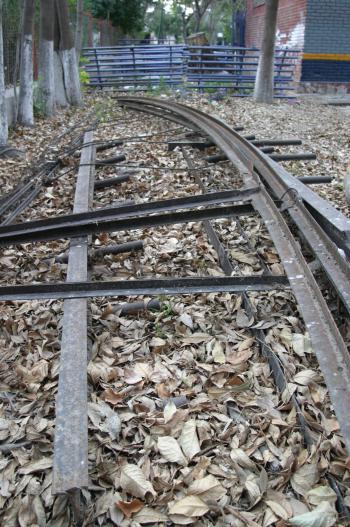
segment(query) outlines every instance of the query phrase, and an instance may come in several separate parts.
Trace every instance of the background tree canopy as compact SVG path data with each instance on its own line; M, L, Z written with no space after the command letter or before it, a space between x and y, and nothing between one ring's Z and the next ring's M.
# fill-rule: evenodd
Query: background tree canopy
M104 19L109 21L116 27L120 28L123 33L135 33L142 30L144 26L144 18L147 6L149 2L142 0L96 0L91 3L91 12L95 17Z

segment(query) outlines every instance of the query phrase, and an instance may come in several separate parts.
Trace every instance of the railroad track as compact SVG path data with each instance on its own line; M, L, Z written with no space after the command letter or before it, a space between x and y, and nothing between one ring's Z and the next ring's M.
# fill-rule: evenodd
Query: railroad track
M138 204L126 203L104 209L90 210L94 190L119 183L123 180L105 184L95 181L95 166L104 165L96 162L96 145L92 132L85 133L76 187L73 214L11 225L3 223L0 229L0 246L70 239L69 253L65 257L68 267L66 282L5 286L0 287L0 301L64 298L64 310L58 395L56 405L56 426L53 473L53 490L55 494L69 493L76 504L80 491L89 486L88 462L87 403L88 298L96 296L117 297L180 295L198 293L225 292L242 294L247 313L254 318L256 313L248 292L292 289L302 315L326 382L348 451L350 451L350 425L348 419L350 396L350 360L348 350L331 312L300 246L300 242L313 254L346 313L350 311L350 270L348 258L350 254L350 221L277 163L283 156L271 158L273 141L262 142L252 137L247 138L218 119L180 104L142 97L118 97L119 104L126 108L166 119L188 130L181 140L168 141L169 149L178 148L182 151L189 173L193 175L202 193L197 195ZM225 276L105 281L91 281L89 274L89 249L92 235L108 232L128 231L189 222L201 222L217 254ZM275 275L265 266L261 275L238 276L216 229L215 219L234 218L244 235L240 217L259 216L268 230L284 269L284 275ZM188 147L205 149L214 145L220 151L207 162L231 162L240 175L244 185L239 189L208 191L202 176L205 169L196 166L187 152ZM269 362L278 389L283 392L287 384L282 367L266 342L264 330L254 329L263 354ZM312 446L312 435L297 400L294 395L292 399L306 445ZM330 483L336 491L342 509L341 494L336 480L330 476ZM112 246L105 251L118 254L123 248ZM140 302L135 311L146 306ZM120 164L122 158L108 164Z

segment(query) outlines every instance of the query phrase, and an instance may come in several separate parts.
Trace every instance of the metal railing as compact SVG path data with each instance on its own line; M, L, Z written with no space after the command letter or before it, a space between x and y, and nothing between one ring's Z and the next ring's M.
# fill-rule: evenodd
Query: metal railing
M201 91L214 91L223 90L237 96L249 96L253 90L259 59L259 50L252 48L246 48L227 46L148 45L139 45L87 48L83 49L84 67L89 76L89 86L101 88L111 86L121 91L129 89L138 91L163 86L178 87L182 86L188 89L197 89ZM294 89L294 74L296 65L300 57L300 51L292 49L277 49L275 55L275 93L277 97L290 96L290 92Z
M163 84L170 86L177 86L182 84L186 66L185 47L180 45L135 45L130 46L121 46L97 48L84 48L83 53L84 58L88 60L84 67L89 76L90 85L99 87L112 86L122 89L129 87L145 88Z

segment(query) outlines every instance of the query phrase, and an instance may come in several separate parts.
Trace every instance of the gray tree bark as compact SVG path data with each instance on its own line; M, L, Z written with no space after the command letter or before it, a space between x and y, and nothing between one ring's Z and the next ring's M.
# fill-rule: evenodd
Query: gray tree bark
M4 66L3 43L2 18L2 12L3 0L0 0L0 146L6 145L8 140L8 127L7 112L5 96L5 87Z
M49 117L55 114L55 96L54 73L54 45L53 40L54 18L54 0L41 0L40 37L40 49L39 72L39 82L42 107L43 113Z
M67 101L72 105L79 106L82 101L81 96L79 72L72 34L69 22L69 16L67 0L56 0L56 10L58 22L59 34L59 57L61 62L63 78L63 84ZM58 67L55 68L56 78L60 75L60 71Z
M35 0L24 0L24 7L23 22L21 42L20 78L20 91L19 98L18 115L17 119L19 123L28 126L34 126L33 99L33 24L34 18Z
M57 106L63 108L69 106L69 102L67 98L66 90L64 80L64 75L62 63L60 53L60 31L58 18L57 7L55 2L54 31L54 67L55 89L55 101Z
M199 32L202 19L210 5L212 4L213 0L195 0L195 27L194 29L195 33Z
M75 42L75 48L78 64L82 47L83 27L83 6L84 0L77 0L76 13L76 19Z
M344 177L344 191L346 200L349 206L350 206L350 172L348 172Z
M274 57L276 33L277 16L279 0L266 0L266 7L263 38L257 73L255 82L254 95L254 99L258 102L269 103L270 105L273 101L274 87Z

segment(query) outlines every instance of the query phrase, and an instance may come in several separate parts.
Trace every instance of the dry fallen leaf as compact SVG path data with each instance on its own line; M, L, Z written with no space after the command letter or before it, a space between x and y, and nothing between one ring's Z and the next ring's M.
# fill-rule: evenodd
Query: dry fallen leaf
M142 381L143 377L141 374L134 369L125 368L124 373L124 377L123 377L126 384L136 384Z
M116 506L122 511L127 518L129 518L134 514L138 512L144 507L144 503L140 500L139 499L135 499L130 502L126 502L120 500L116 502Z
M111 388L107 388L103 393L102 396L104 400L114 405L115 405L123 401L125 397L125 395L117 392Z
M187 460L184 455L176 439L170 436L163 437L158 437L158 448L162 456L168 461L182 465L187 467Z
M197 496L187 496L177 501L169 506L169 514L173 515L175 514L182 515L190 517L198 517L202 516L208 512L209 508L204 501Z
M293 381L298 384L303 385L308 385L313 382L317 382L319 378L319 374L315 371L311 370L302 370L295 375Z
M196 424L195 420L188 420L184 425L180 437L178 441L181 448L187 458L187 459L191 460L194 456L200 452L200 446L197 433Z
M253 352L250 348L246 348L248 349L243 349L242 351L236 350L238 351L233 351L227 355L226 359L230 364L235 365L242 364L240 363L245 362L252 356Z
M136 465L132 464L127 464L122 467L120 479L120 484L123 490L134 496L139 498L143 498L149 493L154 497L157 495L151 483L145 478L144 474L140 468Z
M152 509L148 507L144 507L141 511L134 515L133 520L138 524L145 525L143 524L163 523L167 522L168 519L166 515L155 509Z
M329 502L323 502L318 505L314 510L292 518L288 521L294 526L299 527L331 527L335 525L337 521L338 516L336 511Z
M316 463L307 464L307 463L302 466L292 475L291 480L291 484L293 488L297 493L301 495L305 495L317 482L320 476Z
M212 502L220 500L226 493L226 491L220 483L216 477L209 475L203 478L195 480L189 487L187 493L190 495L196 495L201 498L205 502Z
M50 458L42 458L42 459L35 461L34 461L23 466L19 469L19 473L21 474L25 474L25 475L43 471L47 469L52 467L52 459Z
M177 407L173 401L170 401L165 405L163 413L164 417L164 422L167 423L170 421L176 412L177 411Z
M226 360L225 354L223 349L223 345L220 341L215 341L212 351L212 354L214 362L218 364L225 364Z
M325 486L317 486L319 487L312 488L307 494L306 498L309 503L313 505L318 505L325 502L330 502L328 503L333 504L337 501L337 496L331 487Z

